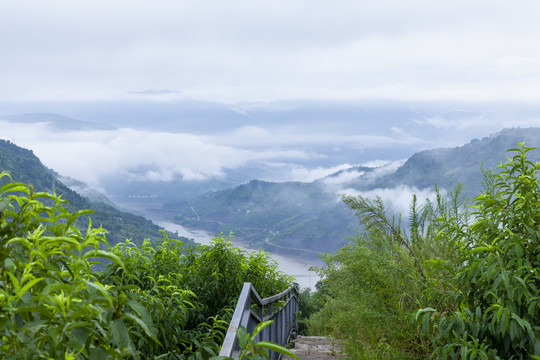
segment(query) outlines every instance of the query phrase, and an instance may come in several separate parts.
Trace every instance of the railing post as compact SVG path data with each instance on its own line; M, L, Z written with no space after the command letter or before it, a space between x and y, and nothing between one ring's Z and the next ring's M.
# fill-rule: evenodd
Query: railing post
M285 346L293 330L297 328L297 320L295 317L298 310L298 298L296 286L292 286L283 292L267 298L261 299L257 292L250 283L245 283L239 298L227 332L219 355L222 356L237 358L239 354L236 336L236 329L241 326L244 326L248 332L252 332L260 322L270 320L275 322L266 328L257 336L256 341L270 341ZM276 352L270 351L269 355L271 360L279 360L280 354ZM256 312L251 309L252 299L257 306ZM264 307L267 306L267 315L264 314Z

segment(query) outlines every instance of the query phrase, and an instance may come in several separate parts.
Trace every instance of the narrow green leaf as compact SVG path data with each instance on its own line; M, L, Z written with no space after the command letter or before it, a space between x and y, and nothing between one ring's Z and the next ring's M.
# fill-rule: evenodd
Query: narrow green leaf
M264 348L256 348L254 352L252 353L261 356L262 356L268 360L269 360L269 356L268 351L263 349Z
M256 335L257 335L265 328L273 323L272 319L271 320L265 321L257 325L252 334L252 338L255 339Z
M102 250L91 250L84 254L83 259L85 260L89 258L96 257L109 259L117 264L124 269L124 265L122 261L118 256L111 252Z
M10 272L6 272L10 279L16 292L18 292L20 287L18 279Z
M91 288L99 291L106 299L108 303L111 308L113 307L113 300L107 289L102 286L101 284L92 282L85 280L85 282L87 286L88 291L91 292Z
M256 343L256 347L259 347L278 352L285 355L292 357L298 360L300 359L292 352L288 349L284 347L274 343L265 341L261 341L261 342Z
M34 279L28 282L17 292L17 296L20 298L32 287L39 282L45 279L41 278L36 278L38 279Z

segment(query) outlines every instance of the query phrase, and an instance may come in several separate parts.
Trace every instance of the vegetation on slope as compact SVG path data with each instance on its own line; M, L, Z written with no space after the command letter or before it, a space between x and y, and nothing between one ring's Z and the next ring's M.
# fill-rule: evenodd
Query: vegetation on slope
M460 196L460 186L447 201L440 196L435 203L427 202L419 207L414 197L411 207L410 222L407 234L397 218L389 219L380 199L371 200L360 197L344 197L345 202L355 211L364 227L364 232L357 235L351 243L325 258L326 264L318 270L323 277L324 291L315 296L326 303L309 320L310 331L344 339L349 355L356 359L421 359L429 357L443 359L521 359L540 358L540 265L539 261L540 237L540 192L539 177L540 165L526 159L533 149L522 146L511 150L513 156L495 172L485 172L484 191L474 199L472 209Z
M483 191L482 178L482 168L491 169L495 167L505 160L505 151L520 142L524 142L528 144L540 144L540 128L515 128L513 129L506 129L482 139L476 139L464 145L452 148L444 148L422 151L415 154L404 163L395 173L387 175L377 181L377 187L383 188L388 187L394 187L398 184L413 186L419 189L432 187L436 183L441 189L451 190L457 182L464 184L463 192L469 196L473 197ZM540 150L532 150L529 157L540 157ZM361 189L365 188L361 182L356 185Z
M201 228L215 232L234 232L236 236L248 241L254 246L266 249L272 249L271 244L310 250L317 252L334 250L336 243L342 243L354 229L355 220L342 203L337 202L337 195L328 192L322 184L293 182L283 183L273 183L254 180L246 184L230 189L207 194L198 197L192 201L170 204L165 207L169 210L173 210L179 214L175 219L176 222L189 227Z

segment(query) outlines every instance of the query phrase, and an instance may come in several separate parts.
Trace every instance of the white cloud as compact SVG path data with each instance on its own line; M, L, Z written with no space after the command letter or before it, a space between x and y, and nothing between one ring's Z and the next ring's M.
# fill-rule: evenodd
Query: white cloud
M346 164L336 166L327 168L319 166L315 168L308 168L300 166L293 166L290 171L290 175L293 180L305 182L311 182L325 177L335 173L341 170L349 169L352 165Z
M362 183L366 185L375 183L382 176L395 172L406 160L390 161L376 160L362 165L368 167L373 167L373 170L369 172L360 171L349 169L336 176L324 179L323 182L327 187L327 191L337 194L355 192L357 191L346 187L350 186L350 182L354 180Z
M393 162L389 160L371 160L373 161L366 162L361 164L361 166L374 168L381 167L388 165Z
M365 192L361 192L354 189L344 189L341 193L353 196L361 196L373 200L378 196L383 200L386 210L387 210L393 213L400 214L404 217L408 217L411 203L414 195L416 195L419 203L421 204L425 202L425 199L429 199L432 203L436 201L436 194L434 189L420 189L403 185L393 188L378 188ZM442 194L444 195L444 190Z
M267 129L254 126L244 126L227 133L218 135L218 137L206 137L211 141L215 141L224 144L235 146L254 148L274 146L285 146L308 147L314 144L321 146L326 145L335 147L336 144L346 147L352 147L358 149L377 148L381 148L393 145L406 144L418 144L424 140L403 132L399 133L394 136L386 135L358 133L355 129L351 129L349 133L341 134L337 131L332 129L332 121L330 118L326 127L321 128L308 124L293 125L292 124L271 129Z
M336 185L346 183L361 176L365 175L365 172L361 171L345 171L335 176L324 179L324 184L331 185Z
M299 150L276 150L272 149L250 150L209 142L203 137L187 134L142 131L125 128L107 131L81 131L61 132L51 129L45 124L23 124L0 121L3 138L10 139L18 145L32 149L45 165L58 171L60 174L84 181L93 186L99 187L100 180L107 176L122 176L135 180L161 180L168 181L178 176L186 180L196 180L221 176L224 168L237 168L253 161L265 161L277 159L303 159L309 156Z

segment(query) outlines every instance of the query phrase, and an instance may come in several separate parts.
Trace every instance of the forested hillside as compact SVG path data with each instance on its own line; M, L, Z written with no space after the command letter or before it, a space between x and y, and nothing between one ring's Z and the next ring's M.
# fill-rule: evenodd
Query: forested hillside
M192 201L170 204L166 205L166 209L177 213L175 220L188 227L203 228L216 233L222 232L227 233L234 232L236 237L249 241L253 247L269 250L285 250L281 247L287 247L307 250L306 255L333 250L337 244L343 244L349 235L354 234L356 223L355 217L339 199L337 195L326 191L322 184L293 182L281 183L272 183L255 180L232 189L205 194Z
M398 183L419 188L429 188L436 184L443 189L451 190L459 180L465 185L464 192L472 197L482 191L482 168L491 169L506 161L506 150L515 147L518 143L523 142L529 146L540 146L540 128L516 128L514 129L507 129L479 140L475 139L464 145L452 148L443 148L423 151L415 154L409 159L394 173L385 176L377 183L377 187L395 187ZM540 150L534 150L529 153L530 159L537 159L540 155ZM368 187L363 186L361 178L356 181L357 188L373 188L373 184Z
M8 141L0 140L0 171L9 171L13 180L31 185L37 191L54 192L69 202L67 208L71 213L81 209L91 209L95 211L91 218L94 226L103 226L108 232L107 239L111 245L130 239L139 244L146 238L156 240L160 237L159 227L143 217L120 211L107 203L91 201L75 192L59 181L56 173L52 170L46 168L32 151L19 147ZM86 228L88 224L88 217L81 217L78 224L79 228ZM5 183L5 177L2 182Z

